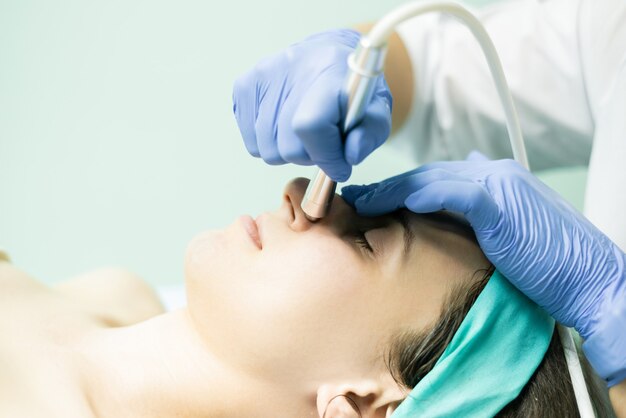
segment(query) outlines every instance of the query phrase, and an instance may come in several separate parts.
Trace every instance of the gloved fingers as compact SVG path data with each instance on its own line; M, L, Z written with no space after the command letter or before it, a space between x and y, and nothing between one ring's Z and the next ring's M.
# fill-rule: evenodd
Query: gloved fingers
M421 171L424 166L411 170L388 178L380 182L363 185L350 185L343 187L341 191L342 197L347 203L356 208L356 201L363 196L368 195L368 199L373 196L369 193L378 190L382 190L387 189L391 185L405 181L408 178L424 172ZM425 171L431 171L435 170L435 176L438 169L430 169Z
M400 181L417 173L419 169L414 169L388 178L380 182L363 185L349 185L342 188L341 193L343 199L352 206L354 206L357 199L373 190L382 186Z
M477 162L481 162L490 161L490 159L486 156L477 150L472 150L467 156L465 160L466 161Z
M352 172L352 167L348 164L347 164L343 158L339 158L335 159L329 158L329 159L320 161L317 164L320 169L333 180L336 182L343 182L349 179Z
M354 207L356 200L363 195L374 189L379 183L373 183L366 185L350 185L346 186L341 189L341 197L350 205Z
M298 87L294 87L292 92L282 105L278 119L277 136L276 142L279 154L284 161L291 163L302 165L311 165L313 164L300 139L293 130L292 123L297 106L297 101L301 96L302 92L297 91Z
M463 161L438 161L425 164L415 169L415 173L421 173L430 171L435 170L444 170L448 172L461 173L466 173L473 169L477 166L477 163L473 161L461 160Z
M497 224L500 214L498 206L487 190L478 183L464 180L444 180L430 183L416 191L406 198L404 203L409 210L418 213L425 213L446 210L462 213L476 231L492 229Z
M477 171L480 171L476 163L471 161L439 161L425 164L417 168L386 179L381 182L364 185L350 185L343 188L341 192L344 199L354 207L357 199L377 189L386 189L389 185L405 181L410 178L414 181L419 179L423 185L430 181L449 179L463 179L466 181L472 181L481 180L476 178ZM431 173L426 175L425 173Z
M444 170L451 173L455 173L463 177L477 181L483 180L493 174L496 165L500 164L502 160L499 161L483 160L480 154L470 154L470 159L457 161L441 161L429 163L419 167L414 171L417 173L427 172L433 170Z
M340 111L339 94L341 82L337 74L333 74L329 71L325 77L320 77L314 82L303 96L292 120L292 126L295 133L300 139L311 160L335 181L344 181L348 179L351 173L351 166L344 160L343 144L339 126L340 118Z
M375 96L367 108L362 121L350 130L347 135L345 145L345 157L348 164L353 165L358 164L377 148L383 144L390 134L391 126L391 109L388 97L384 96Z
M280 155L276 141L276 127L277 109L273 108L275 103L279 103L278 99L271 97L266 97L260 107L255 127L257 142L260 156L267 164L274 165L285 164L286 162ZM272 94L268 90L267 95Z
M391 212L405 206L405 201L407 197L424 187L434 182L449 181L463 182L469 184L473 182L454 173L439 169L434 169L429 171L421 173L414 173L394 179L385 180L367 192L361 195L354 201L354 205L358 213L367 216L373 216Z
M255 126L257 115L258 100L255 75L253 71L249 71L237 79L234 84L232 96L233 100L233 111L247 151L254 157L260 157L256 136Z
M282 159L287 162L307 166L314 164L306 151L299 138L298 139L292 131L285 131L281 132L279 127L279 131L277 141L278 152Z

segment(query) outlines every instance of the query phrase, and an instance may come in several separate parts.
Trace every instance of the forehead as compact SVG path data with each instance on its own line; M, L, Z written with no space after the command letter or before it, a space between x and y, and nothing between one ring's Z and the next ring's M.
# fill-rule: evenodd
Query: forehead
M400 209L394 212L379 217L358 217L357 222L360 227L396 230L397 234L388 236L387 239L394 241L402 239L408 241L412 250L420 245L440 246L445 244L449 247L465 247L478 248L475 235L470 225L463 217L447 212L440 212L425 214L417 214L405 209ZM415 251L408 251L408 256L415 255Z
M464 222L445 214L427 215L417 215L409 212L405 214L413 234L413 242L406 256L396 258L383 276L390 284L390 292L394 295L393 304L399 307L399 322L412 328L422 329L437 318L451 290L462 284L472 280L476 272L490 266L475 240L471 228ZM396 232L394 240L402 239L400 233Z
M413 242L405 264L409 267L414 266L419 263L423 264L431 261L432 267L442 273L449 271L457 264L463 264L469 270L473 264L482 265L485 260L484 256L477 242L473 231L468 223L461 217L445 212L439 212L431 214L415 214L405 210L403 215L408 221L413 237ZM428 260L429 256L433 260Z

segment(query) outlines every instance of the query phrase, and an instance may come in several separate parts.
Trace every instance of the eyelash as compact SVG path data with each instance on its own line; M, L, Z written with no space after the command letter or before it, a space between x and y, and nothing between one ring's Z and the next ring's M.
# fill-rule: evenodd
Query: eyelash
M355 242L364 249L372 253L374 252L373 248L367 240L366 235L365 237L365 232L361 231L358 231L355 237Z

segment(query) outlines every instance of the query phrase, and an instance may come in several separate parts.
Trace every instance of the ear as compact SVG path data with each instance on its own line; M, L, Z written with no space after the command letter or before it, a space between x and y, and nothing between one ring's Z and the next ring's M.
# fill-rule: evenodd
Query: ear
M401 389L393 379L389 378L381 381L369 379L322 384L317 391L317 407L319 418L388 418L406 396L407 392Z

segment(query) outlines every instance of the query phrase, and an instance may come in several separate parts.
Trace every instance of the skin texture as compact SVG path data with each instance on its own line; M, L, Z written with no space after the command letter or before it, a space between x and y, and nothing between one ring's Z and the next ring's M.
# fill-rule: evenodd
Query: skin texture
M0 345L3 358L12 360L3 366L0 376L0 415L12 416L219 417L324 417L353 416L386 417L408 393L406 388L399 387L388 372L383 357L390 337L403 328L422 329L438 316L444 296L457 283L471 279L473 272L489 265L476 245L469 239L440 228L419 216L407 213L414 240L408 255L403 255L403 228L392 218L361 218L337 195L330 215L319 223L310 224L299 210L307 180L297 179L287 185L279 210L263 214L257 220L262 248L257 246L239 219L223 230L203 233L190 243L185 262L189 308L161 315L142 322L113 327L101 318L129 318L115 303L110 312L93 309L95 295L87 291L84 296L93 303L84 304L77 287L65 286L66 292L47 288L5 262L0 294L9 295L0 305ZM361 247L354 235L363 230L375 253ZM142 307L135 320L146 314Z
M79 276L60 283L53 288L47 287L10 263L7 257L0 259L0 392L0 416L35 417L92 416L92 409L80 384L82 368L77 365L78 356L74 345L91 331L116 326L128 326L161 313L161 305L153 291L140 279L124 270L109 268Z
M102 322L110 326L120 326L131 325L148 319L164 312L164 309L153 289L142 279L136 275L123 269L110 267L100 269L68 279L53 286L57 292L79 304L84 311L89 312L96 317L101 318Z
M609 391L609 396L614 410L618 418L626 418L626 381L623 381L617 385L613 386Z
M352 208L336 196L330 215L314 225L303 216L300 205L307 181L299 178L287 185L282 205L278 211L261 215L257 220L263 249L257 248L237 222L225 230L203 234L191 243L186 264L190 313L198 330L210 331L200 334L212 352L234 367L300 395L305 399L318 392L318 412L331 396L351 392L359 393L355 400L361 410L382 413L404 396L388 376L382 358L382 349L393 334L404 328L422 329L438 316L442 301L451 287L461 280L468 280L475 270L486 267L487 263L474 243L420 222L416 215L408 213L415 235L414 246L406 257L402 256L403 239L402 226L385 218L369 219L357 217ZM376 253L372 254L354 242L358 230L367 230L366 236ZM276 338L289 335L288 339Z

